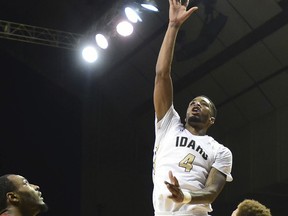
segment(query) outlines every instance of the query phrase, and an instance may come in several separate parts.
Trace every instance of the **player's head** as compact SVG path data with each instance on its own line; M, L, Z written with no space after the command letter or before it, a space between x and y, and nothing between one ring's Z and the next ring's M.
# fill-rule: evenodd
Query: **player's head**
M204 128L209 128L210 126L214 124L217 114L217 110L213 102L206 96L202 95L196 97L189 103L186 114L186 124L188 124L194 127L195 126L200 126Z
M265 206L259 202L255 200L249 199L245 199L245 200L238 204L237 209L234 210L231 216L271 216L271 214L270 209L269 209Z
M29 183L27 179L22 176L13 174L8 174L0 177L0 211L3 212L10 208L17 209L23 215L35 215L39 213L47 210L48 208L43 199L39 190L39 186Z

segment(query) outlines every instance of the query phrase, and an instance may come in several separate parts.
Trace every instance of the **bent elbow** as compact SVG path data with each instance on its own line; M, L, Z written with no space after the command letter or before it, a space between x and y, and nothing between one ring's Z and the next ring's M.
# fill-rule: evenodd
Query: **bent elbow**
M214 202L220 193L219 191L215 190L211 190L210 193L209 197L208 195L208 200L210 204Z

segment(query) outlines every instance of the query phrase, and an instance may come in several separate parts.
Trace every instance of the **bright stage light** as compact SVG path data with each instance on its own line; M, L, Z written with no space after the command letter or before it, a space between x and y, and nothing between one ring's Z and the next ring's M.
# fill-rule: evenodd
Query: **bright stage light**
M107 49L108 47L108 42L106 38L103 34L97 34L95 37L96 42L99 47L103 49Z
M155 0L140 0L137 2L133 2L128 4L123 5L123 1L121 4L117 4L117 10L111 10L103 17L106 17L105 20L99 20L94 28L101 32L95 32L86 36L82 40L88 40L84 43L91 43L91 37L94 42L91 46L87 47L82 50L82 57L86 62L93 63L98 59L98 51L104 51L100 49L107 49L109 45L110 39L116 36L120 36L127 37L131 35L134 31L134 26L140 22L142 22L142 18L140 16L142 12L150 10L150 11L158 12L157 4L156 4ZM115 24L120 17L124 16L122 15L126 16L123 21L118 24L115 30ZM108 16L113 20L106 20Z
M133 23L137 23L138 21L142 22L142 20L135 10L134 10L130 7L126 7L125 9L125 13L129 21L131 21Z
M88 46L84 48L82 52L82 55L83 59L89 63L92 63L96 61L98 57L98 54L95 48L91 46Z
M144 0L144 2L140 5L144 8L155 12L158 12L159 11L156 3L154 0Z
M141 4L141 6L149 10L156 12L158 12L158 10L155 6L147 4Z
M116 28L118 33L123 36L125 37L131 35L133 32L133 25L130 23L126 21L123 21L119 23Z

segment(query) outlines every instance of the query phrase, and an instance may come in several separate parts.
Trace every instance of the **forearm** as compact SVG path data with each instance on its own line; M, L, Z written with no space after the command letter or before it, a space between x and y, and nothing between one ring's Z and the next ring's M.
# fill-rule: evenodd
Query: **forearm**
M211 171L204 188L202 189L197 190L189 191L188 192L191 197L190 202L188 203L192 204L211 203L213 203L223 189L226 183L226 176L221 173L214 168L212 168Z
M171 65L173 60L173 56L174 48L178 30L175 26L169 24L162 43L159 53L156 66L156 72L154 90L154 106L158 121L163 117L171 105L173 98L173 88L171 76Z
M170 75L171 69L171 63L172 65L174 51L176 39L179 29L179 27L170 22L166 31L165 36L162 43L158 57L156 65L156 75L160 75L164 76L166 75Z

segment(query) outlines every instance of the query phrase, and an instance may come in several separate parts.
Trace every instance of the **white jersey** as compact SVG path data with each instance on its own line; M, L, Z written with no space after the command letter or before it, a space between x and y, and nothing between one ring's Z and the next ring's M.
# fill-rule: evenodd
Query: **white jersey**
M197 136L192 134L184 128L179 116L172 105L163 118L157 124L157 118L155 122L155 129L156 137L154 149L153 166L153 181L154 185L153 196L153 204L155 212L155 215L190 215L205 216L213 210L210 204L193 205L189 204L176 203L166 197L171 194L164 183L164 181L170 181L167 173L171 170L178 180L181 188L184 190L192 190L204 188L205 183L210 170L213 167L220 171L226 175L226 181L232 181L231 171L232 167L232 153L228 148L220 144L211 137L207 135L203 136Z

